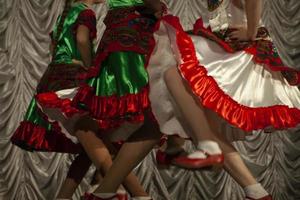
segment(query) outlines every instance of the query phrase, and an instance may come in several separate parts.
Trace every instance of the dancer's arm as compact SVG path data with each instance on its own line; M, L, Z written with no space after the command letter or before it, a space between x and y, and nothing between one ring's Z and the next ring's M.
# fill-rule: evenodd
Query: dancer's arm
M238 27L237 30L233 31L230 35L230 38L233 39L237 40L242 41L254 40L256 38L257 30L258 28L261 15L262 4L261 0L246 0L245 11L246 9L247 23L247 27Z
M90 40L90 31L87 27L83 25L79 25L77 30L76 39L77 47L80 53L82 60L83 64L85 67L89 67L91 65L92 59L92 44Z
M247 23L247 35L250 40L256 39L255 38L257 34L257 30L259 25L259 23L261 16L262 4L261 0L246 0L246 4L245 9L246 7Z

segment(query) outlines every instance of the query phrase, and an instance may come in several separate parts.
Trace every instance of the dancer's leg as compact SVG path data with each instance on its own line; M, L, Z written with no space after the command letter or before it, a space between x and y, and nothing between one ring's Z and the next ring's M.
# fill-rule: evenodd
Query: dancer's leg
M91 166L91 162L87 155L85 153L81 153L83 154L78 155L72 163L70 167L66 178L64 182L61 187L60 191L57 197L57 198L62 199L71 199L75 191L82 180L86 173L90 167Z
M185 86L185 84L182 79L182 78L176 68L171 68L165 73L165 77L166 84L168 88L179 108L183 116L190 128L192 132L191 136L194 140L199 141L211 140L214 141L216 140L215 134L213 134L213 131L210 126L205 114L203 106L195 101L194 97L193 97Z
M134 173L131 172L124 180L123 183L123 185L128 192L130 193L131 197L137 197L148 196L144 189L141 185L137 177ZM103 138L104 141L111 154L112 155L116 156L118 152L117 148L109 141L107 139Z
M220 146L224 154L224 167L227 172L243 187L245 187L249 185L256 184L257 182L245 164L240 156L240 155L231 143L227 140L226 136L222 133L221 127L221 120L215 113L211 111L206 109L205 113L211 128L212 126L213 133L216 137L216 140Z
M165 78L167 86L174 98L187 122L193 131L195 137L197 141L206 140L213 140L218 143L221 148L224 155L224 167L229 174L244 188L248 186L257 184L257 182L247 167L244 163L239 154L236 150L221 131L221 123L219 118L216 114L209 110L204 108L202 105L197 103L191 93L186 87L184 82L178 71L174 68L169 70L166 74Z
M109 152L105 146L102 140L99 139L94 132L98 131L97 130L91 131L89 130L91 126L92 127L97 126L94 121L90 121L85 123L86 125L85 126L88 124L89 129L86 128L88 127L77 127L76 130L77 130L75 134L78 139L88 155L97 168L102 169L103 173L105 174L110 171L110 166L112 165L112 161ZM129 191L133 196L147 196L147 194L140 185L136 177L135 178L133 174L130 174L127 178L126 176L130 173L131 169L122 179L120 183L118 182L115 189L117 190L122 181L124 180L124 185ZM118 167L123 169L124 168L125 169L124 165L119 165ZM126 142L123 146L127 146ZM128 160L124 163L128 164ZM105 179L104 177L103 181L105 184ZM152 148L154 144L150 147ZM122 147L120 151L124 148ZM134 152L136 151L135 149ZM113 174L116 175L118 174Z
M152 122L147 120L143 126L139 130L133 134L129 140L123 145L118 154L111 168L104 178L103 181L103 185L94 192L96 193L115 193L118 187L124 179L133 169L153 148L159 141L160 137L160 133L158 129L157 125Z

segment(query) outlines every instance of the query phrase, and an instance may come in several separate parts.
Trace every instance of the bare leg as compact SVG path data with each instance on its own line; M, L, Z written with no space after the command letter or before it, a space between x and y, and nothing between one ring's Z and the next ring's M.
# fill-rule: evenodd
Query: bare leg
M83 154L78 155L72 163L69 169L66 180L63 183L57 198L66 199L71 199L75 191L82 180L86 173L90 167L91 166L91 162L87 155L85 153L81 153Z
M100 169L103 174L105 174L111 170L109 170L112 165L112 160L108 150L105 146L102 140L98 138L94 132L97 130L91 131L85 129L87 128L83 127L79 127L76 132L75 134L78 139L88 155L97 168ZM124 179L124 186L128 189L132 196L146 196L148 195L144 190L138 181L138 180L134 174L130 173L131 169L116 187L116 191ZM119 165L120 168L124 168L124 165ZM90 124L89 127L90 127L94 126ZM86 124L91 123L90 121ZM105 179L102 181L105 182Z
M145 123L138 131L133 134L129 141L124 144L120 150L111 168L106 175L103 180L103 184L94 193L115 193L118 187L124 179L133 169L153 148L159 141L160 135L159 131L156 125L152 123Z
M141 185L136 175L134 175L131 171L128 176L124 179L123 184L123 185L128 192L129 190L130 195L133 197L137 197L148 196L148 194Z
M256 184L257 182L243 161L240 155L236 150L232 144L226 139L225 135L221 133L221 125L219 117L216 114L209 110L206 110L206 113L211 126L214 131L216 135L217 140L216 140L219 144L224 153L224 168L243 188L249 185Z
M176 68L170 68L165 74L165 80L168 88L173 97L177 104L184 118L187 122L193 133L191 137L197 141L206 140L216 140L215 135L212 130L206 117L203 106L197 103L192 95L188 91L180 75Z
M132 197L135 197L148 196L144 189L141 185L136 175L131 172L124 180L123 183L123 185L128 192L129 192ZM104 138L104 141L112 156L113 155L117 155L118 151L114 145L109 141ZM107 173L107 172L108 171L104 172Z
M178 105L181 110L184 117L187 121L193 131L195 139L198 141L205 140L213 140L217 142L220 146L224 154L225 162L225 168L230 175L242 186L245 187L245 186L257 183L255 179L242 160L240 156L233 146L227 141L223 134L220 134L220 125L219 121L212 112L207 110L201 105L196 102L193 96L187 89L185 86L181 76L180 76L178 71L175 68L168 71L165 78L168 88L173 96Z

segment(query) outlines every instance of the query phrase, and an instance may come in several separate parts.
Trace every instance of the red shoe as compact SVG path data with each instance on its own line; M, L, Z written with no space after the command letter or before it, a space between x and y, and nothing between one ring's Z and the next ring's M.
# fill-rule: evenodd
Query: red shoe
M203 152L206 156L206 158L190 158L187 156L179 156L173 159L173 164L174 164L180 167L190 169L212 168L218 168L222 167L224 160L224 156L221 152L221 154L211 155L205 152Z
M156 153L156 160L158 165L163 165L167 166L172 164L173 160L179 156L181 152L174 154L169 154L163 151L159 150Z
M272 200L272 196L271 195L267 195L267 196L257 199L249 198L251 197L246 197L246 200Z
M85 193L84 196L83 200L128 200L127 194L117 194L109 198L102 198L94 196L92 193Z

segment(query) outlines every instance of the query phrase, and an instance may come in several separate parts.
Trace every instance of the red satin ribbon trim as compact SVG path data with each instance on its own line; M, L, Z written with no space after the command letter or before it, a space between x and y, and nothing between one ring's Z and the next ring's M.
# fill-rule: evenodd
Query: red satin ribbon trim
M55 92L49 92L45 93L41 93L36 95L36 99L39 104L43 107L52 108L57 108L61 110L61 112L65 114L65 116L70 117L74 115L75 114L82 114L85 112L82 110L80 110L73 106L72 105L72 101L69 99L63 99L59 98Z
M94 95L93 88L87 85L81 87L73 100L73 105L77 105L81 103L87 106L91 110L89 110L91 114L94 118L103 120L106 119L110 119L115 118L124 117L129 114L141 113L145 110L150 108L150 101L148 97L149 92L149 88L148 86L144 88L137 94L127 94L120 97L115 95L106 97L96 96Z
M212 77L207 75L207 71L204 66L201 66L196 56L194 45L190 37L184 32L179 23L178 17L166 16L161 19L164 20L176 29L177 43L181 56L182 62L178 69L183 77L187 82L194 93L199 99L200 102L206 107L216 112L229 123L243 130L248 131L263 129L271 126L277 129L285 129L294 127L300 123L300 110L296 108L290 108L284 105L277 105L266 107L253 108L242 105L235 101L221 90L216 82Z
M33 123L28 121L23 121L15 132L11 139L11 142L16 145L23 149L31 151L59 152L60 153L69 153L76 154L82 152L83 150L80 144L75 144L63 134L60 130L60 128L57 123L51 123L54 128L48 131L44 128Z
M60 99L56 93L52 92L37 94L36 98L39 104L44 107L61 109L60 110L66 117L71 117L75 114L82 114L88 112L90 116L94 118L98 123L101 129L107 129L117 127L121 125L125 121L136 123L144 121L144 112L151 109L150 102L148 97L149 91L148 87L143 88L140 93L136 94L128 94L121 97L116 96L102 97L94 95L92 87L86 85L81 87L73 100L67 99ZM77 108L79 104L84 104L88 110L79 109Z

